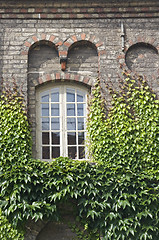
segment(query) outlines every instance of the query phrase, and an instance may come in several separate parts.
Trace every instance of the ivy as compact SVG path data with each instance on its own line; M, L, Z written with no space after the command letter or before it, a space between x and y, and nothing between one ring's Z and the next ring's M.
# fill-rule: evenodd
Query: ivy
M159 155L158 147L159 135L159 103L155 95L142 79L133 80L128 74L126 77L122 83L122 92L116 93L111 90L112 94L112 107L107 117L105 113L104 101L101 94L100 81L97 82L92 92L92 98L90 104L90 111L88 119L88 126L90 150L91 159L94 163L83 161L76 161L61 157L49 163L31 159L31 140L29 126L27 119L26 112L23 105L23 99L15 89L13 94L9 92L3 94L0 99L0 200L0 206L2 210L3 218L8 223L10 235L14 231L18 230L12 238L14 240L21 240L22 236L18 232L25 224L27 220L32 219L36 221L39 219L45 220L62 221L63 211L67 211L68 206L71 206L75 221L75 226L71 226L77 234L77 239L96 240L100 237L104 240L134 240L146 240L150 239L159 240ZM13 227L9 223L13 223Z

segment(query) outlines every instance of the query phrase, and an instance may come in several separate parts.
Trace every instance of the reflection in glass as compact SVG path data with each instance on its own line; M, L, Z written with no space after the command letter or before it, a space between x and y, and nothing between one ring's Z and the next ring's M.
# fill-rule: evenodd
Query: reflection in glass
M68 145L76 145L76 132L69 132L67 133Z
M49 130L49 118L42 118L42 130Z
M84 134L86 133L82 132L79 132L78 135L78 144L83 144L84 146L84 141L85 139Z
M85 147L79 147L79 159L85 159Z
M83 92L77 91L77 102L84 102L84 95L81 93Z
M49 132L42 132L42 144L49 144Z
M51 130L60 130L60 123L59 118L51 118Z
M41 99L42 102L49 102L49 94L42 96Z
M42 158L45 159L50 159L50 147L42 147Z
M85 130L84 118L78 118L78 130Z
M77 116L84 116L84 104L77 104Z
M53 145L60 144L60 133L58 132L53 132L51 133L52 137L52 143Z
M57 89L57 92L55 92L51 93L51 102L59 102L59 93Z
M75 116L75 104L67 104L67 116Z
M52 147L52 158L55 158L60 157L60 147Z
M48 103L46 104L42 104L42 116L49 116L49 104Z
M51 116L59 116L59 104L51 104Z
M74 118L67 118L67 130L76 130L76 119Z
M75 147L68 147L68 157L72 159L76 159L77 155L77 148Z
M67 89L67 102L75 102L75 91L72 89Z

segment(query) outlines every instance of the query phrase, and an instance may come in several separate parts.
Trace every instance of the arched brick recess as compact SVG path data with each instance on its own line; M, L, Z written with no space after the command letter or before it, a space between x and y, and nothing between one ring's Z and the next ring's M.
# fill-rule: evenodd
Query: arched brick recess
M126 66L125 59L126 54L128 50L129 49L134 45L142 43L150 45L152 45L153 48L156 48L157 52L159 49L159 43L157 39L149 38L151 37L146 37L138 35L138 36L133 39L130 40L125 43L125 48L123 53L122 51L122 53L118 55L118 60L121 65L124 66L125 69L129 72L131 72L129 68Z
M67 61L67 66L66 71L67 71L71 73L75 73L83 75L88 77L92 76L95 78L99 77L98 76L99 64L99 58L96 46L92 43L89 41L85 40L81 40L74 43L70 46L68 50Z
M106 53L104 43L97 37L95 35L87 34L83 32L84 33L82 33L75 35L70 36L67 40L63 42L63 45L59 46L59 54L60 58L66 58L68 53L68 51L71 47L71 45L77 42L84 40L89 42L95 45L97 49L98 55L98 56L105 55Z

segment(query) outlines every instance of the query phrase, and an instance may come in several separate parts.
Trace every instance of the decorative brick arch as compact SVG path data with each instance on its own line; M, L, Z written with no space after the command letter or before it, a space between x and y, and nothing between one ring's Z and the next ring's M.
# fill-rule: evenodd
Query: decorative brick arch
M147 37L142 36L138 36L134 37L134 39L129 40L126 44L124 51L125 52L123 52L119 55L118 56L118 60L121 65L127 70L125 71L131 72L129 68L127 66L125 62L125 57L128 50L133 46L137 44L149 44L147 45L154 47L152 48L156 49L156 53L157 52L159 51L159 43L157 39L152 38L145 36Z
M55 35L42 33L43 34L40 34L34 35L29 38L25 41L21 51L21 55L28 55L30 49L33 45L42 41L44 41L49 42L54 44L58 51L58 47L62 45L63 45L63 41L56 36Z
M107 54L106 53L104 43L98 39L95 35L92 35L84 33L79 33L81 34L75 35L70 36L67 40L64 41L62 45L59 46L59 53L60 59L66 59L68 54L68 52L71 46L75 43L81 41L87 41L91 43L95 46L97 50L98 56L103 55Z
M33 82L33 83L36 88L37 86L42 84L45 83L52 81L72 81L81 83L86 85L90 87L93 86L94 80L93 78L88 77L80 75L73 74L71 73L72 74L61 72L53 72L55 73L48 74L44 74L40 76L39 77L38 79Z

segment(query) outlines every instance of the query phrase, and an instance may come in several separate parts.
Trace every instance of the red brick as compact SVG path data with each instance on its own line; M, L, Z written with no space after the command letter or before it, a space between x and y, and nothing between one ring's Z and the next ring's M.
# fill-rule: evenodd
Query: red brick
M70 20L72 17L72 19L77 18L77 14L74 14L73 13L69 14L69 16Z
M65 43L64 41L64 45L68 47L72 46L71 45L70 43L66 41Z
M46 76L46 81L50 81L51 80L51 76L52 75L48 74Z
M53 41L55 38L55 36L51 35L49 39L49 41L53 42Z
M28 47L32 46L30 45L32 44L26 41L24 45Z
M27 9L22 8L21 10L20 8L20 12L23 13L27 13Z
M89 78L88 77L84 77L84 78L83 82L87 84L89 82Z
M36 36L34 36L31 38L35 41L33 42L38 42L38 40Z
M21 55L28 55L28 52L26 51L21 51Z
M96 47L98 47L103 45L103 42L98 42L96 45Z
M52 8L50 9L49 9L51 13L56 13L57 11L57 9L56 8Z
M60 80L61 76L60 77L60 73L56 73L56 79L59 80Z
M67 51L59 51L59 56L67 56Z
M77 37L74 35L71 37L74 42L77 42Z
M70 79L70 74L67 73L65 76L65 79L68 80Z
M43 82L41 78L38 79L39 84L42 84Z
M102 50L98 52L99 57L101 55L105 55L106 54L106 50Z
M81 34L81 39L84 40L85 40L86 36L86 34L84 33Z
M79 75L75 75L75 79L74 77L75 81L79 81Z
M46 38L46 34L42 33L41 36L42 40L45 40Z
M61 41L60 41L56 44L56 46L60 46L64 43Z
M35 8L35 13L39 13L43 12L42 8Z

